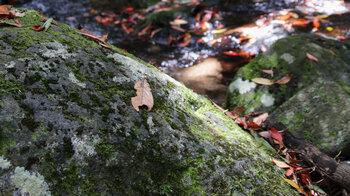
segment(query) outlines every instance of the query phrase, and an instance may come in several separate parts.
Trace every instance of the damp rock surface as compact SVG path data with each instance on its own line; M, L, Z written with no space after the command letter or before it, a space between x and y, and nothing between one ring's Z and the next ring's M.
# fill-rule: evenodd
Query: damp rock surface
M37 32L30 29L44 17L32 10L26 10L26 16L20 20L24 26L20 28L1 25L0 39L0 195L7 195L182 195L299 195L282 180L282 172L272 163L270 154L275 153L265 144L260 144L212 105L207 99L192 92L183 85L150 65L115 47L110 50L102 47L95 42L76 33L76 30L64 24L52 25L47 32ZM132 107L131 98L135 96L134 84L144 78L148 80L154 99L154 107L149 113L144 107L138 112Z

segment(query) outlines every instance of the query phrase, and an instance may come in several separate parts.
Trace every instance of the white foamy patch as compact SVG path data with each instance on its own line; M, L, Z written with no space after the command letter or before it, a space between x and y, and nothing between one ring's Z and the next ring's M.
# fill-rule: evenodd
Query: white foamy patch
M249 82L249 80L244 81L244 80L241 79L243 78L239 78L234 81L234 82L229 85L229 92L231 92L231 93L235 90L237 89L241 95L242 94L249 92L250 90L251 92L251 90L256 88L256 84L253 82Z
M261 96L261 102L265 107L269 107L273 105L275 100L273 96L272 95L264 94Z

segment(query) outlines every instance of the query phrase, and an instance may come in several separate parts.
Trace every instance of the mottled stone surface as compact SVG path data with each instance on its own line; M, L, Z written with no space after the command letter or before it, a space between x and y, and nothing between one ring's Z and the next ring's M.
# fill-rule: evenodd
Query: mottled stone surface
M47 32L37 32L30 29L31 25L40 24L39 19L44 18L34 11L27 10L25 17L19 20L25 26L21 28L1 26L0 39L0 195L90 195L261 195L297 195L281 178L282 171L272 164L268 145L259 143L219 111L206 99L192 92L178 82L149 65L115 47L111 50L103 48L96 43L75 33L76 30L62 24L52 25ZM131 97L135 96L134 83L146 76L152 90L155 105L149 113L144 107L138 113L131 105Z
M290 131L308 140L318 147L324 152L332 156L337 154L341 151L343 155L349 156L349 143L347 139L350 133L350 127L348 114L350 74L350 51L347 46L337 41L324 38L319 36L302 34L301 35L285 38L278 41L264 53L259 55L248 64L239 70L234 80L230 85L226 107L230 109L243 105L246 109L246 113L254 111L266 111L271 113L280 121L286 124ZM288 73L292 74L292 78L289 83L280 85L276 84L269 86L259 84L254 88L247 89L246 85L234 86L241 80L250 85L251 79L261 77L276 81L283 77ZM274 75L272 76L262 72L262 70L273 70ZM307 57L307 53L315 57L318 61L311 60Z
M350 115L350 97L349 93L345 91L344 86L334 82L321 80L300 91L286 102L277 108L272 114L272 116L284 124L292 131L298 135L303 137L318 147L324 152L333 156L337 155L340 151L342 156L343 155L350 157L350 142L348 138L350 138Z
M280 79L289 73L292 74L292 80L288 83L284 85L275 84L268 86L258 84L257 87L247 92L242 93L232 88L227 93L228 97L225 104L227 108L232 109L243 104L246 108L246 112L250 112L260 110L272 111L291 97L297 92L311 84L319 78L335 81L340 81L346 84L350 84L350 51L347 46L337 41L324 38L319 36L308 34L303 34L281 39L271 46L266 52L261 54L254 58L251 62L240 69L231 84L238 80L249 81L252 79L261 77L276 81ZM265 94L274 97L274 104L270 106L264 105L261 100L261 96ZM317 58L318 62L310 60L306 55L308 53ZM273 70L274 75L272 76L262 72L262 70ZM332 55L333 51L336 55Z

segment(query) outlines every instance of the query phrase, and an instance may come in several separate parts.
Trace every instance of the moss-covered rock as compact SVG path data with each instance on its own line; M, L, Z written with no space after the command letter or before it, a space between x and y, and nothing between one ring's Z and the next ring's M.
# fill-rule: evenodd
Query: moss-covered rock
M24 26L20 28L5 26L0 27L0 186L0 195L15 195L28 193L32 195L298 195L281 178L282 172L272 163L267 146L256 141L220 112L206 99L192 92L181 84L150 65L114 47L109 50L78 34L71 28L63 24L53 25L45 32L37 32L30 29L32 25L39 24L43 16L32 10L26 10L26 17L19 19ZM134 83L145 77L150 85L154 98L154 108L148 113L144 107L139 113L131 105L131 97L135 96Z
M341 81L347 84L350 84L350 50L344 45L337 41L323 38L319 36L306 34L289 37L279 40L274 44L264 53L259 55L248 64L239 70L229 88L228 93L228 97L225 106L230 109L243 105L247 109L246 112L261 110L271 111L283 103L300 90L311 84L319 78L336 81ZM257 85L253 88L247 88L248 83L251 79L261 77L270 79L276 81L289 73L293 74L292 80L288 83L284 85L275 84L270 86L261 85ZM264 69L269 70L273 70L274 74L272 77L262 72ZM317 58L318 62L312 60L307 57L307 53ZM247 85L237 85L237 81L243 81ZM247 89L243 94L242 89Z
M350 66L350 51L347 46L337 41L326 39L320 36L303 34L296 36L285 38L278 41L266 52L258 56L245 66L239 70L234 80L230 85L228 92L228 98L225 106L231 109L242 105L247 109L246 112L250 112L260 110L264 110L270 112L281 122L287 125L290 131L306 139L316 145L324 152L330 155L334 155L341 151L345 155L349 156L349 149L350 145L346 139L350 135L347 114L347 106L349 102ZM282 85L276 84L268 86L253 83L250 79L261 77L270 79L276 81L289 73L293 74L290 82ZM274 76L272 77L262 72L262 70L273 70ZM307 53L317 58L317 62L307 57Z
M343 84L325 80L321 80L300 91L286 102L277 108L272 114L272 116L284 124L293 132L311 142L324 152L333 156L341 152L341 154L350 157L350 141L346 138L350 138L350 118L349 114L350 110L350 96L348 92L348 87Z

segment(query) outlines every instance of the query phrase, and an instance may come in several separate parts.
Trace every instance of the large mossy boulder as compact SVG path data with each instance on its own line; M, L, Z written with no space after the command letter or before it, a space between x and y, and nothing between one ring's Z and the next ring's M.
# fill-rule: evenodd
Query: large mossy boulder
M271 115L276 119L286 125L293 132L311 142L324 152L333 156L333 157L339 153L343 156L350 157L350 130L350 115L350 96L348 87L344 88L344 86L336 82L325 80L320 80L300 91L286 102L277 108Z
M274 117L287 126L289 130L318 146L322 151L331 155L335 155L341 151L343 154L349 156L349 150L350 145L346 138L348 138L350 133L350 128L347 105L349 104L350 64L350 51L347 46L338 41L314 35L304 34L296 36L289 37L279 40L274 44L264 53L259 55L248 64L239 70L228 90L228 98L225 104L227 108L231 109L242 105L246 108L246 112L259 111L263 111L272 112ZM252 82L252 78L266 78L275 81L287 75L292 73L292 79L286 84L263 85ZM274 74L273 77L261 71L264 70L272 70Z
M320 78L323 78L327 80L338 81L346 84L350 84L350 50L343 44L337 41L324 38L319 36L308 34L294 36L285 38L279 40L269 48L266 52L261 54L254 58L251 62L240 69L230 85L227 95L228 97L225 106L230 109L243 105L248 112L259 110L264 110L271 111L294 95L295 93L311 84ZM270 86L252 83L250 79L263 77L275 81L287 75L288 73L292 74L292 80L288 83L284 85L275 84ZM263 70L273 70L273 77L261 71ZM318 63L307 57L307 53L318 59Z
M19 19L24 27L1 26L0 39L0 195L100 195L298 195L281 178L282 173L271 161L268 146L254 139L218 110L206 99L192 92L181 84L150 65L112 46L112 50L104 48L93 41L78 34L76 30L62 24L52 25L47 32L37 32L30 29L44 17L34 11L26 10L26 17ZM134 84L145 77L151 87L154 100L154 108L149 112L144 107L138 112L132 107L131 98L135 96Z

